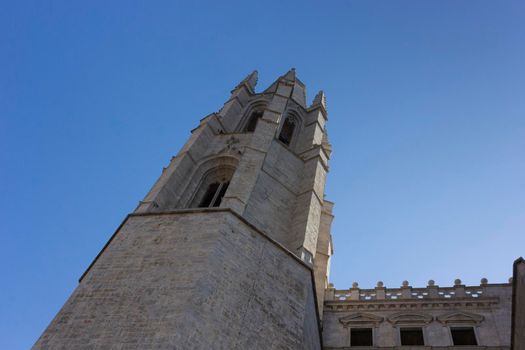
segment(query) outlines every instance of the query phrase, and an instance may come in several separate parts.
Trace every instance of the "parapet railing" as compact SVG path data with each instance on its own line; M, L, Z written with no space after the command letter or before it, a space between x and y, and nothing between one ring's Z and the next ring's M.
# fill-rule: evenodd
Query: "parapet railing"
M388 288L384 287L382 282L378 282L377 286L373 289L361 289L356 282L353 283L352 288L344 290L336 290L331 284L326 290L325 301L364 301L383 300L430 299L443 299L466 298L476 299L485 295L486 288L491 286L486 279L482 279L480 286L466 286L461 283L461 280L456 279L453 287L440 287L436 285L433 280L430 280L427 287L423 288L414 288L409 285L408 281L404 281L400 288Z

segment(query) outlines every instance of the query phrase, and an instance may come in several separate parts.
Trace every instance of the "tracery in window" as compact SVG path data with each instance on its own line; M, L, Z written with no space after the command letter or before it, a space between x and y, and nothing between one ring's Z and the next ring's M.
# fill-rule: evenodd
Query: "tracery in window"
M198 207L202 208L213 207L219 207L229 186L235 168L227 166L228 167L218 167L213 169L206 174L200 184L189 207Z
M204 196L199 205L199 207L216 207L220 206L220 204L229 185L229 181L225 182L217 182L211 183L208 187Z

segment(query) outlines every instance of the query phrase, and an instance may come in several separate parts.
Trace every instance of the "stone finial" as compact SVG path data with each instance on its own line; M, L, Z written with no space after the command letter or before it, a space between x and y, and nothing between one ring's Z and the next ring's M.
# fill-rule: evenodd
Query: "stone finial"
M405 279L402 283L402 287L408 287L409 286L409 282L406 280Z
M428 281L428 285L429 287L434 286L435 286L435 281L431 279L431 280Z
M458 278L459 279L455 279L454 284L456 286L458 286L462 284L462 281Z
M357 282L353 282L352 284L352 288L358 288L358 283Z
M513 277L511 277L508 279L508 283L511 284L513 283Z
M487 285L488 283L488 279L486 278L482 278L480 282L481 285Z
M385 284L381 281L379 281L378 280L377 285L378 288L382 288L384 285Z
M328 283L328 288L334 288L334 284L332 283Z
M253 72L249 74L246 78L241 81L237 87L238 87L244 84L248 85L252 90L254 90L258 80L258 72L259 71L255 70Z
M324 109L325 108L326 110L326 97L323 91L322 90L318 92L313 101L312 106L322 105Z

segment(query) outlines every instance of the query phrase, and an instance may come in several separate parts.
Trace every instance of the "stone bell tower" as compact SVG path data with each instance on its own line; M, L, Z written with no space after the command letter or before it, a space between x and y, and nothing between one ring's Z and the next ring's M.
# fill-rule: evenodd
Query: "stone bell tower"
M124 348L131 349L321 349L321 330L322 307L332 249L330 231L333 204L323 197L331 150L325 126L327 117L324 93L317 94L311 106L307 106L305 87L292 69L260 93L256 93L257 72L252 73L234 88L230 98L219 112L210 114L202 120L180 152L175 156L136 210L125 219L80 279L79 285L36 343L34 349Z

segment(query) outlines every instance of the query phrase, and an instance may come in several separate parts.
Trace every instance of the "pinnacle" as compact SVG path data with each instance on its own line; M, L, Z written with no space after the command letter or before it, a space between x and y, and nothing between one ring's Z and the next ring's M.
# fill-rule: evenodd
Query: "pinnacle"
M257 83L258 79L258 72L259 71L255 70L245 78L245 82L249 84L248 85L254 89Z
M296 73L295 68L292 68L282 77L287 80L294 81L296 80Z
M244 84L245 84L250 87L253 91L254 90L258 80L258 72L259 71L255 70L245 77L247 78L245 78L236 86L239 87Z
M322 105L326 110L326 97L323 91L321 89L315 97L312 104L313 106L320 105Z

